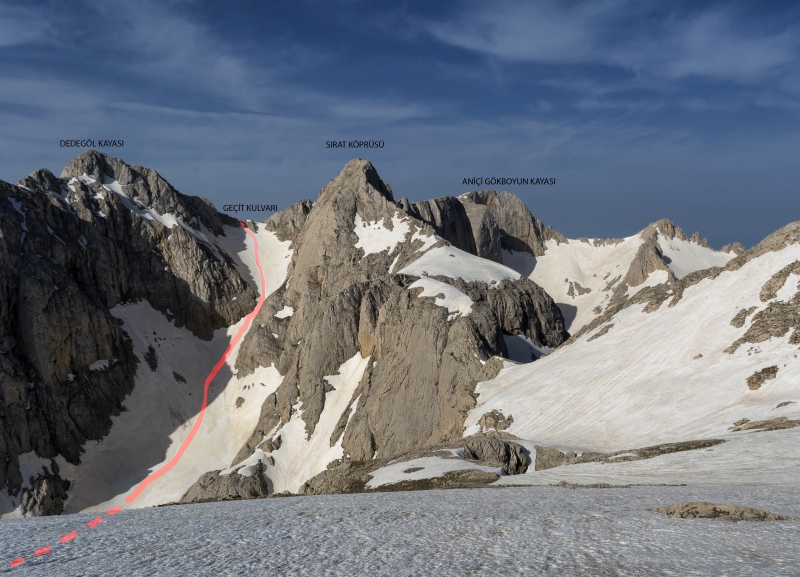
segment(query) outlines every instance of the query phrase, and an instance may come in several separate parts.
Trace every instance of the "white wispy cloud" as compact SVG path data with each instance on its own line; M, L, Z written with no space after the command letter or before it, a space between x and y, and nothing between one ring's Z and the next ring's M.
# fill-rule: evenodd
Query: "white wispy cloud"
M644 4L623 0L605 0L594 2L571 3L557 2L507 2L481 6L449 21L427 22L422 25L429 33L442 42L505 60L560 64L603 64L663 78L704 77L746 83L755 82L797 61L800 38L797 27L788 26L778 33L753 32L746 26L738 26L730 9L723 6L683 13L676 10L656 12L657 4Z
M19 6L10 6L6 4L0 4L0 47L6 47L39 42L46 39L51 30L46 18L34 10Z

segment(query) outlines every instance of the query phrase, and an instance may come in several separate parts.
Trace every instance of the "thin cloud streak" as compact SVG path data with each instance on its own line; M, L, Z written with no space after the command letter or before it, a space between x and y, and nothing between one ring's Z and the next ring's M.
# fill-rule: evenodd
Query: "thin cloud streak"
M779 72L786 66L798 62L798 27L775 34L757 33L746 34L736 27L729 10L718 8L687 14L672 13L655 24L647 22L649 15L641 4L627 1L614 0L573 4L549 2L535 3L508 2L479 8L453 21L424 23L425 28L432 36L445 43L506 60L573 65L586 63L609 65L651 76L675 79L692 76L745 83L757 82L765 76ZM630 15L639 13L640 19L632 28Z

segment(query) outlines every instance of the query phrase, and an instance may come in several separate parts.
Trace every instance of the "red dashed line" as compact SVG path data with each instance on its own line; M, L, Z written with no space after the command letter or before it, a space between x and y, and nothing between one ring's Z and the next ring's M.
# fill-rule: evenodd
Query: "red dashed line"
M35 554L38 558L38 556L42 556L51 552L51 548L48 544L48 546L35 550Z
M171 469L180 459L194 437L202 422L207 404L209 386L226 361L229 354L247 330L251 322L259 312L265 300L264 290L265 286L264 274L259 262L257 237L240 221L240 224L245 231L254 241L254 252L255 262L260 274L261 286L261 294L254 310L246 316L245 321L229 344L218 363L214 367L204 383L204 395L201 408L196 421L189 434L172 460L147 477L125 501L133 502L150 483ZM73 531L60 537L59 541L63 544L70 542L78 536L78 531ZM39 557L51 553L51 546L48 545L34 551L35 556ZM105 511L109 517L123 511L122 506L119 505ZM102 517L98 516L87 523L88 528L93 528L102 523ZM24 563L26 559L21 556L10 562L10 567L15 568Z
M72 540L77 537L78 534L77 531L73 531L65 535L60 538L60 542L63 544L68 542Z

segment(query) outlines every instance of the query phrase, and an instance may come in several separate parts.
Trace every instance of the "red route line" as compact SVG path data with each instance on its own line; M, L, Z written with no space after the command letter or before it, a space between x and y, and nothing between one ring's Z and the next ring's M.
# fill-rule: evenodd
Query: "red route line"
M137 498L147 486L170 470L177 464L192 441L202 423L207 405L209 387L219 371L225 364L229 354L247 330L250 322L259 312L265 300L265 283L264 274L259 261L258 241L255 235L240 220L240 224L247 234L253 239L255 250L254 249L255 262L260 275L261 287L261 293L255 309L245 317L245 321L229 344L219 361L213 368L206 379L204 385L204 392L202 404L197 418L190 432L173 458L167 463L144 479L139 485L134 492L125 498L126 502L131 503Z
M68 542L77 537L77 531L72 531L72 532L65 535L60 538L60 542L63 544Z
M265 283L264 274L259 261L258 241L255 235L240 220L240 224L248 236L253 238L255 262L260 275L261 287L261 293L255 309L245 317L245 321L229 344L218 363L213 367L204 384L204 393L202 405L197 419L190 432L174 457L166 464L143 480L134 492L125 499L128 503L133 502L149 484L170 470L180 459L191 442L202 422L207 405L209 386L225 363L231 351L247 330L250 323L260 311L265 300ZM60 543L65 544L79 536L77 531L73 531L59 538ZM51 552L51 547L48 545L33 552L38 557ZM15 568L25 562L25 558L21 556L9 562L11 567ZM88 528L92 528L102 523L102 517L98 516L87 523ZM118 505L106 511L107 515L111 516L121 512L123 507Z

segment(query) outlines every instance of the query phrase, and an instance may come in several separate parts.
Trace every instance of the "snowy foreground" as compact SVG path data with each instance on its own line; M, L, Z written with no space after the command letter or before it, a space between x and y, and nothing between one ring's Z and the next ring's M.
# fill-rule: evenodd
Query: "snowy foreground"
M518 575L791 575L800 573L800 521L730 523L708 520L673 519L647 509L687 501L708 501L752 506L785 515L800 516L798 486L749 486L656 486L602 489L545 487L519 487L282 498L132 510L110 518L94 529L85 529L91 514L3 521L0 525L0 539L6 559L0 573L27 575ZM12 570L7 561L78 527L79 537L38 560L29 554L24 565Z

